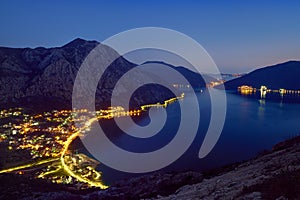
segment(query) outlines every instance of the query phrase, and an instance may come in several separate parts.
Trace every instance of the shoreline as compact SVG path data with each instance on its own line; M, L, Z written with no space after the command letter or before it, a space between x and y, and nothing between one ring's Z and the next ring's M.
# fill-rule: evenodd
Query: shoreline
M51 184L53 188L61 188L52 190L49 186L47 191L39 190L37 186L34 186L34 181L28 185L30 191L22 191L22 197L26 194L26 199L33 199L37 196L41 199L55 199L59 198L70 199L83 199L92 198L101 200L104 199L182 199L214 199L218 198L227 199L253 199L300 198L298 193L300 186L300 135L293 138L277 143L271 150L258 155L251 159L239 163L235 163L218 168L216 168L202 172L190 171L176 173L172 172L167 173L157 172L134 178L122 180L114 184L106 190L100 190L95 188L91 189L77 191L62 185ZM14 185L2 187L3 192L0 197L13 197L11 193L7 194L8 190ZM23 178L18 175L6 174L0 176L0 178L14 176L16 181ZM47 183L40 180L36 181L47 185Z

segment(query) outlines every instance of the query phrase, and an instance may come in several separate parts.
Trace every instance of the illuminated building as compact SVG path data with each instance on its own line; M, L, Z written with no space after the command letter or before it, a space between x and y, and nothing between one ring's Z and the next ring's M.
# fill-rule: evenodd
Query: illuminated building
M241 85L243 86L239 86L238 89L239 92L244 95L252 94L252 93L256 92L256 89L251 86L245 85Z

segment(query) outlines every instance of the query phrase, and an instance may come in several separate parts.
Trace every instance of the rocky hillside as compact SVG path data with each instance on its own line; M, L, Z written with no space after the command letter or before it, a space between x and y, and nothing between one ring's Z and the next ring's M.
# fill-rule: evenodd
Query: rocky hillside
M0 47L0 103L5 104L14 103L24 101L31 102L37 100L36 96L42 100L45 98L61 100L65 103L69 100L71 93L74 79L79 68L83 60L87 55L99 42L93 41L86 41L79 39L77 39L62 47L46 49L47 48L40 47L33 49L27 48L21 49Z
M222 171L218 174L204 179L199 183L182 187L175 192L176 193L166 197L157 197L162 200L177 199L250 199L296 199L300 199L300 137L298 137L275 145L271 152L264 152L265 155L261 155L253 159L238 165L232 165L230 170L226 172Z
M79 68L86 57L92 49L99 45L99 53L104 59L117 53L112 49L95 41L87 41L80 39L75 40L61 47L47 49L42 47L33 49L27 48L22 49L8 48L4 47L0 48L0 101L2 106L7 104L20 106L21 105L29 106L31 105L50 108L54 108L58 106L64 108L70 108L73 88L73 84ZM111 93L115 83L122 75L135 66L135 64L129 62L125 59L120 57L108 67L109 69L99 83L97 93L97 99L98 103L107 104L110 98ZM137 98L136 101L157 101L169 97L161 91L155 91L153 88L148 91L148 99ZM140 81L144 78L140 75L135 77L135 81ZM118 93L126 92L126 88L122 91L118 91Z
M39 47L34 49L28 48L14 48L0 47L0 104L2 107L9 106L29 106L33 104L34 108L40 107L55 108L55 107L70 108L74 81L81 64L92 49L99 45L98 51L102 60L117 53L107 46L100 44L96 41L87 41L80 39L75 40L61 47L51 48L47 48ZM110 96L115 85L121 76L129 70L137 65L131 63L122 57L118 57L109 67L109 70L105 71L105 76L100 79L96 95L96 99L97 103L105 105L109 103ZM165 89L155 86L137 92L136 97L132 98L134 102L133 105L143 104L144 103L161 101L173 95ZM194 79L198 79L201 84L196 86L206 87L200 75L185 69L183 74ZM145 79L146 74L136 74L132 80L138 83ZM118 89L117 93L120 94L128 92L125 87Z

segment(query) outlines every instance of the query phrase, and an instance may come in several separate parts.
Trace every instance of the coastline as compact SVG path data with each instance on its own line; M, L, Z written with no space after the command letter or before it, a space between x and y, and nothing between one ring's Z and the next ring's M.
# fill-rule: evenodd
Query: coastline
M300 136L275 144L270 151L264 152L249 160L240 163L236 163L207 171L201 172L190 171L177 173L173 172L167 173L163 173L157 172L146 175L140 177L123 180L116 183L106 190L93 189L77 191L63 188L51 190L51 186L45 191L39 191L33 183L27 187L30 191L19 190L14 193L7 193L12 189L8 182L2 190L3 192L0 197L1 198L13 197L17 193L22 192L21 199L58 199L60 198L67 199L114 199L208 199L295 199L300 198L298 191L300 187ZM21 177L20 176L9 174L17 179ZM1 179L10 175L1 175ZM54 188L61 187L54 184ZM23 196L25 193L29 196Z

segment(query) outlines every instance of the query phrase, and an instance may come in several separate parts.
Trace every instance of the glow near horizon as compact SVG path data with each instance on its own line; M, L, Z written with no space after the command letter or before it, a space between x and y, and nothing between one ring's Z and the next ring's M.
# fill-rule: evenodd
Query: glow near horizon
M111 36L125 30L139 27L150 26L166 27L185 33L200 43L212 57L222 72L248 72L255 68L291 60L300 60L300 28L299 24L300 16L299 10L300 2L295 1L287 3L286 1L266 1L262 2L254 0L250 2L230 1L223 2L211 1L187 1L183 2L175 1L168 1L162 2L158 1L144 2L133 1L129 2L116 1L112 2L84 1L79 1L75 3L64 1L55 4L51 1L45 1L41 2L32 0L24 2L10 1L0 2L0 13L1 19L0 46L17 47L32 47L43 46L48 47L61 46L78 37L90 40L102 41Z

